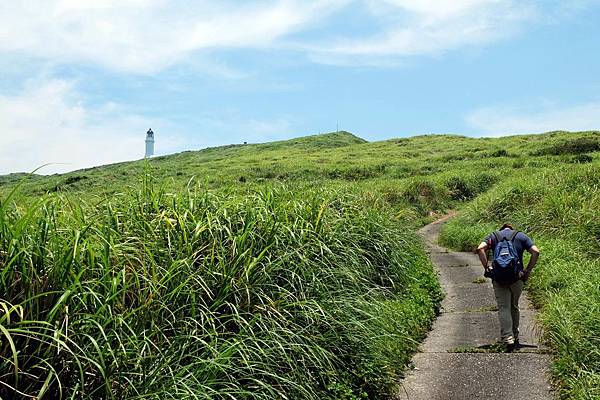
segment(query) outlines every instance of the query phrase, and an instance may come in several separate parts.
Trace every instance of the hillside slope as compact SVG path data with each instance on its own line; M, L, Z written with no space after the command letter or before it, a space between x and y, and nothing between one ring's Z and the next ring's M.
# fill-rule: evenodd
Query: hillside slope
M579 399L596 393L600 355L595 307L573 307L575 298L594 299L595 276L588 262L599 254L597 217L600 140L598 132L560 132L499 138L472 138L448 135L429 135L370 143L342 132L264 144L227 146L25 180L15 177L0 179L0 285L3 334L13 343L2 347L1 371L6 383L32 395L46 391L52 399L64 393L85 398L217 398L380 399L393 394L402 368L434 317L440 298L439 288L414 231L418 227L450 209L466 207L466 213L449 228L445 241L464 248L502 220L511 219L543 242L559 235L562 245L547 244L550 256L531 279L550 340L559 353L555 370L563 391ZM574 276L573 261L587 268ZM574 330L559 321L571 321L582 328Z
M110 194L121 191L137 182L144 171L151 170L154 178L166 184L169 189L180 190L186 187L190 179L200 181L209 188L229 187L244 192L248 186L257 187L292 182L296 185L342 184L358 182L382 186L390 182L401 185L426 177L433 179L457 172L457 176L466 178L482 173L490 178L499 167L509 167L515 170L532 171L539 167L554 165L568 165L590 162L597 151L598 132L553 132L545 134L495 138L473 138L449 135L428 135L369 143L347 132L340 132L264 144L233 145L186 152L144 160L115 164L45 177L36 176L34 180L23 185L22 192L37 195L49 192L71 192L83 194ZM7 193L17 180L0 179L0 193ZM477 193L466 193L471 197ZM457 192L453 197L461 197Z

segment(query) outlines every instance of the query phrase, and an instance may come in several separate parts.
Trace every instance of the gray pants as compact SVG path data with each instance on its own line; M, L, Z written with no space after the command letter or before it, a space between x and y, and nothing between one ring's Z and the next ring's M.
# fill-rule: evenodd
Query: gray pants
M498 308L498 312L501 330L501 340L505 342L511 342L516 339L518 339L519 331L519 321L520 315L518 302L522 292L523 286L523 281L519 280L511 285L504 285L493 281L493 286Z

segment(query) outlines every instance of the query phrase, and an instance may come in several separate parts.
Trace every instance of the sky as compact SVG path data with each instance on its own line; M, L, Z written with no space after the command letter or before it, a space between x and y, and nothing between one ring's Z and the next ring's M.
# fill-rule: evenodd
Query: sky
M143 157L145 133L151 127L155 133L157 155L242 142L265 142L333 131L340 128L370 141L432 133L449 133L480 137L563 130L599 130L600 122L600 0L211 0L18 0L0 2L0 174L34 171L49 174Z

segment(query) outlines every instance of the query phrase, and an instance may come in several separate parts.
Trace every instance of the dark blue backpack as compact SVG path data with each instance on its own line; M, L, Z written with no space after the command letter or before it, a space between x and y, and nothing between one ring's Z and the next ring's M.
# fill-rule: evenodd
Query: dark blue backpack
M514 239L518 233L518 231L514 231L510 237L502 237L501 232L494 232L496 243L493 253L493 263L492 261L494 279L500 283L515 283L519 278L520 262L519 257L513 243Z

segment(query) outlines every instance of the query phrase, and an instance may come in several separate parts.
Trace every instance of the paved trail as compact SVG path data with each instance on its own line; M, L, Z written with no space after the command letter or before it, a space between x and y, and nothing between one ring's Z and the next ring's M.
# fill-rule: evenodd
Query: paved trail
M521 297L521 327L520 340L523 346L512 353L482 352L496 343L499 333L499 325L492 285L489 279L482 283L475 283L476 279L482 276L482 268L476 255L470 253L452 252L437 245L437 238L441 227L448 217L421 228L420 233L425 240L430 258L436 267L446 296L442 304L442 312L434 324L432 330L413 359L414 369L408 372L397 399L424 400L449 399L485 399L540 400L553 398L548 381L551 356L543 353L538 344L539 328L534 322L535 311L525 297Z

